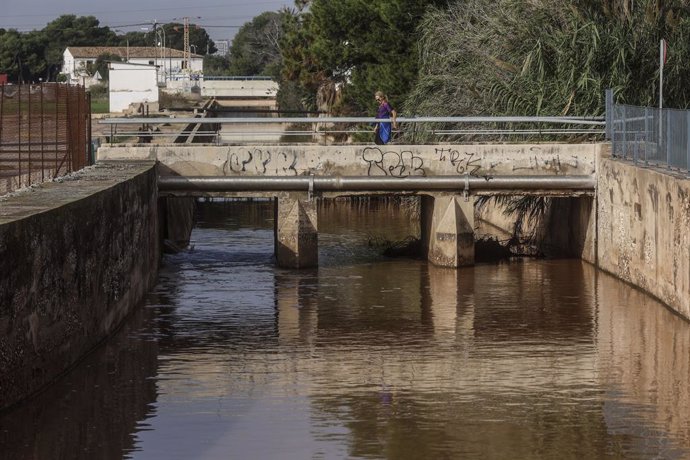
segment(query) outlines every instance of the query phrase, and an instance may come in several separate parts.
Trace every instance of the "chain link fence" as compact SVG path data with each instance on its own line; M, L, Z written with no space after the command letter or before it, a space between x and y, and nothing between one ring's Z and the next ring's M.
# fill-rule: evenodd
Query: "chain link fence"
M613 156L631 160L636 164L641 164L662 167L687 173L690 168L690 110L662 109L650 107L643 107L613 103L611 94L607 92L607 137L611 140Z
M90 97L83 87L56 83L45 83L36 85L0 85L0 195L76 171L92 163Z

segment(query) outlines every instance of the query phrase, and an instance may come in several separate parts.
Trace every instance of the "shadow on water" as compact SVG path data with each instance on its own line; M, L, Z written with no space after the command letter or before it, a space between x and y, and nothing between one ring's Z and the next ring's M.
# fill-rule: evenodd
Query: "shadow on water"
M146 427L142 421L155 415L157 394L155 380L158 364L158 342L141 337L140 330L145 330L150 319L150 312L144 309L136 312L116 335L84 359L78 366L48 389L27 403L1 415L0 420L0 450L2 458L15 460L28 459L80 458L119 459L126 453L134 449L136 433Z

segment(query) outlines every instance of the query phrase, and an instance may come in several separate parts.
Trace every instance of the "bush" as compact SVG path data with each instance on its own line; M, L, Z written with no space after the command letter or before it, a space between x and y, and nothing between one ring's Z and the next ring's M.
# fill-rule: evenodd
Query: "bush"
M159 107L162 109L189 108L194 107L195 103L190 101L183 95L179 93L175 93L173 94L162 91L160 91L159 96Z
M97 99L99 100L104 99L108 99L109 93L107 85L103 84L95 84L89 87L89 91L91 95L92 100Z

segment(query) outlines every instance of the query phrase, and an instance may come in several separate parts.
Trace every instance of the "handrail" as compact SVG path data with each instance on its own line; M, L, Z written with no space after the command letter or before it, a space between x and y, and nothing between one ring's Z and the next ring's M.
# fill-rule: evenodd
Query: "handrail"
M140 117L120 117L116 118L103 118L99 123L108 125L154 123L184 124L197 123L242 124L250 123L254 124L277 123L358 123L368 124L390 121L390 119L370 117L248 117L231 118L227 117L209 118L190 118L152 117L148 118ZM480 116L472 117L397 117L397 123L541 123L587 125L598 126L605 126L604 117L545 117L523 116L500 117Z
M204 75L202 80L209 81L271 81L274 79L269 76L208 76Z
M213 135L205 134L202 139L190 138L189 142L233 143L238 142L289 142L301 136L311 136L317 142L316 136L321 136L321 142L328 142L327 136L353 136L372 132L377 123L391 122L391 118L357 117L186 117L122 117L101 119L99 123L110 127L110 141L118 136L129 137L141 134L128 131L127 126L141 125L150 127L154 125L190 125L183 130L189 131L204 125L209 126L204 131L216 131ZM516 116L494 117L486 116L444 117L420 116L416 117L397 117L398 128L395 132L399 138L401 132L412 137L411 144L423 141L416 136L546 136L602 135L606 124L604 117L534 116ZM148 143L155 137L162 137L170 133L152 134L150 128L139 141Z

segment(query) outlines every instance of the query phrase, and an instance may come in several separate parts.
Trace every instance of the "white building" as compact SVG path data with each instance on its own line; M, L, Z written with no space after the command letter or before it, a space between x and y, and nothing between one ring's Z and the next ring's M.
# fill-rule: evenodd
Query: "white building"
M66 75L68 83L77 84L83 84L89 76L87 69L87 65L95 63L99 56L108 55L117 55L125 62L136 64L155 66L159 67L158 80L161 84L171 79L178 79L184 75L199 75L203 73L203 56L196 54L190 54L190 63L185 68L183 51L169 48L155 47L69 47L64 50L62 73Z
M146 103L157 104L159 99L159 91L157 75L158 68L154 65L117 62L110 62L109 67L110 78L109 81L109 98L110 112L122 112L128 109L131 104Z
M214 41L217 51L217 52L213 54L220 56L224 57L228 55L230 47L230 41L228 40L215 40L217 41Z

